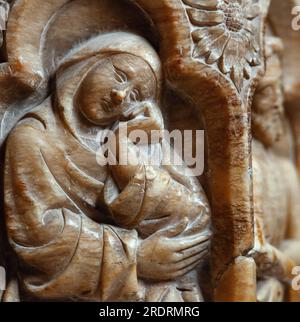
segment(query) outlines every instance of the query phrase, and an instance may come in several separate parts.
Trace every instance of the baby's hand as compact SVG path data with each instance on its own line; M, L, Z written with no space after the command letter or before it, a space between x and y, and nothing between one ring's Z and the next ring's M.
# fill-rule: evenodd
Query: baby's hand
M164 129L163 118L159 107L155 103L149 102L145 102L131 114L131 119L127 123L128 134L136 130L140 130L145 131L149 136L151 133L151 131L161 131Z
M120 189L123 189L134 175L139 167L145 163L141 155L142 148L155 144L160 143L161 137L161 131L163 127L163 120L159 108L153 103L144 103L139 110L135 110L135 114L131 114L131 118L126 122L119 123L118 126L113 129L116 135L116 144L115 157L118 165L111 166L112 172L116 181ZM156 130L158 131L154 136L152 132ZM138 131L134 134L133 136L133 131ZM123 163L119 161L123 159Z

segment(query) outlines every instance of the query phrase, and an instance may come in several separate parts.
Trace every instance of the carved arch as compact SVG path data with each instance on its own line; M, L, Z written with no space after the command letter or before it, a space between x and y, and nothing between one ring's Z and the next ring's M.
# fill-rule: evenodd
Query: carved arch
M195 24L202 26L201 20L206 1L192 1L177 2L177 6L173 0L167 4L157 0L153 5L146 6L147 1L139 1L152 17L161 36L167 29L171 39L177 39L176 43L171 45L168 40L162 37L161 54L163 58L169 82L184 95L188 95L193 101L196 108L204 120L208 149L208 178L210 189L214 233L212 251L213 284L215 300L256 300L256 285L255 264L247 255L252 248L254 242L251 161L250 106L255 87L264 70L263 51L264 25L268 9L269 1L253 1L259 8L259 16L256 34L259 48L258 52L260 64L253 68L252 73L243 88L237 89L232 79L226 77L216 68L198 59L193 57L194 46L192 34L195 29L191 22L199 17ZM173 11L173 15L177 19L165 21L160 15L156 17L155 12L160 11L164 6ZM215 5L219 1L210 1L207 7ZM243 277L248 274L247 280Z

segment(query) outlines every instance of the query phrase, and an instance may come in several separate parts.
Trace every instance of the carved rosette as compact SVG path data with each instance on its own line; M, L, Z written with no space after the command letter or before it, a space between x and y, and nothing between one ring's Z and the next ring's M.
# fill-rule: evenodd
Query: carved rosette
M258 1L252 0L184 0L189 18L193 26L192 36L194 43L193 57L215 67L232 80L238 90L241 91L245 79L250 79L253 68L260 65L259 44L259 40L257 39L259 23L259 14L261 10Z

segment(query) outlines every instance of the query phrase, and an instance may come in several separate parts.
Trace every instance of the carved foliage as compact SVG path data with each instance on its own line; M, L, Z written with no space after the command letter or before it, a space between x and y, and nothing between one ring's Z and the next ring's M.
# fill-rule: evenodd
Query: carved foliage
M257 20L259 20L260 7L258 0L183 0L190 20L193 26L192 31L192 36L195 46L193 52L193 57L204 61L208 64L215 65L223 74L229 76L239 91L241 91L244 80L251 78L251 68L260 64L259 49L259 45L257 40L258 28Z

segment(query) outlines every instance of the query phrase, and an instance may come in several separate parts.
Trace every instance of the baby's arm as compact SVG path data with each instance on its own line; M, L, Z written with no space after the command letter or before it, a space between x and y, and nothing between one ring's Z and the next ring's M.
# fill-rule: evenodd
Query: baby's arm
M186 175L175 166L170 165L166 166L157 165L153 167L143 162L145 161L139 157L139 146L134 144L119 126L116 131L118 145L116 151L116 159L118 163L116 166L110 166L112 175L118 187L121 192L120 196L126 195L126 200L132 192L132 198L136 199L138 195L137 190L143 199L143 205L135 224L141 224L151 234L150 232L158 231L169 225L171 221L178 222L187 217L188 225L182 236L189 236L200 233L209 234L209 228L210 212L204 191L196 178L190 177ZM135 130L142 130L146 132L148 136L152 131L156 130L160 132L163 128L163 122L160 110L158 106L152 103L146 103L133 118L126 123L127 127L127 133L131 133ZM127 164L120 164L119 161L125 155L129 161ZM147 144L160 145L160 137L156 135L156 141ZM156 222L153 229L149 229L151 219ZM143 193L144 185L147 187ZM138 179L144 176L143 180ZM150 205L148 210L147 204ZM143 219L147 219L144 223Z
M117 165L110 166L113 176L121 190L128 184L135 174L140 166L144 164L144 162L140 156L139 146L136 145L136 142L132 142L128 136L134 131L144 131L141 133L146 133L148 140L145 144L146 148L152 145L160 142L152 142L150 137L151 131L158 131L158 135L163 128L163 120L158 106L153 103L146 103L139 109L137 114L132 114L133 118L126 122L120 123L119 127L115 130L117 147L116 145L116 156ZM127 161L121 163L120 160ZM140 146L143 142L139 142Z

